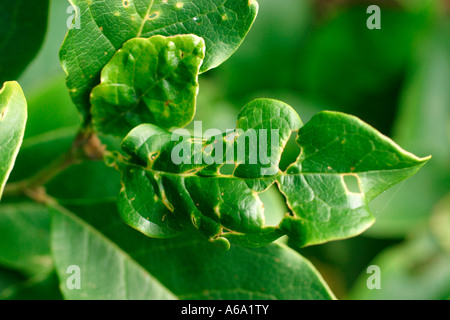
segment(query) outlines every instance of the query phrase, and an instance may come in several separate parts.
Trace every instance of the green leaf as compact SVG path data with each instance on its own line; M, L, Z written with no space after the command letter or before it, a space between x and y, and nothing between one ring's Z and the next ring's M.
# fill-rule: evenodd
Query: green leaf
M68 73L67 85L71 93L73 100L83 114L87 114L89 110L89 95L91 91L99 82L100 72L127 40L135 38L147 38L155 35L172 36L182 34L194 34L204 39L206 44L206 56L200 72L204 72L219 65L229 57L239 46L248 32L256 17L258 6L257 1L241 0L133 0L119 1L113 0L101 1L73 0L73 5L79 7L79 15L75 19L79 19L80 27L70 29L61 49L60 58L63 68Z
M193 35L169 37L156 36L146 39L138 38L127 41L102 71L101 84L93 89L91 98L93 122L98 132L113 134L122 138L133 128L143 123L155 123L164 128L183 127L192 121L195 113L196 98L198 91L198 73L204 57L205 48L203 39Z
M23 139L27 117L27 105L25 97L20 86L17 82L6 82L0 92L0 200L2 195L5 184L8 179L13 167Z
M12 80L16 80L30 62L34 59L42 44L46 32L49 0L23 0L21 1L2 1L0 4L0 16L1 20L0 31L0 83Z
M50 217L46 207L37 203L27 202L2 204L0 207L0 234L2 235L0 241L0 265L19 271L23 274L32 275L49 271L52 267L52 262L50 254L50 241L49 237L50 221Z
M238 117L237 130L216 135L207 139L191 137L187 131L172 133L151 124L142 125L134 129L123 141L122 148L130 157L126 159L116 155L109 160L122 172L123 187L118 200L119 210L125 222L150 237L167 237L185 230L196 229L211 240L229 248L228 238L252 246L263 246L286 234L300 247L358 235L372 225L374 218L368 210L368 203L379 194L393 185L415 174L429 158L420 159L402 149L389 139L355 117L335 112L322 112L316 115L303 127L297 114L290 106L275 100L259 99L245 106ZM276 228L265 226L264 208L258 195L275 183L284 196L290 211ZM283 172L279 168L280 157L293 131L298 131L297 143L302 148L298 159ZM230 175L223 172L227 165L232 166Z
M148 238L123 224L115 213L115 204L111 202L86 207L82 205L68 207L69 211L63 208L56 209L53 216L52 241L58 274L62 283L61 288L66 299L249 299L332 299L333 295L312 265L297 253L285 246L273 244L265 248L251 249L235 246L229 252L199 239L195 234L182 238L160 240ZM66 268L71 265L80 266L81 276L81 290L68 290L65 284L69 276Z
M261 201L247 183L255 183L255 189L266 190L274 181L273 177L267 181L262 179L245 182L242 178L218 175L220 165L198 165L194 163L177 165L172 160L172 150L178 143L178 136L174 140L169 132L152 125L142 125L130 133L123 143L123 149L136 157L137 162L145 164L151 158L150 170L132 165L121 166L124 188L119 197L119 210L125 221L135 228L150 236L157 237L171 236L178 233L183 225L188 227L192 223L210 238L220 241L227 246L227 241L219 236L222 226L216 222L219 208L223 225L231 230L246 232L259 232L264 225L263 206ZM283 146L289 138L292 130L297 129L302 124L296 113L288 106L280 102L268 100L258 100L245 107L238 122L239 129L244 130L255 127L268 128L271 124L280 125L279 144ZM251 166L243 164L235 168L235 175L259 177L261 170L274 170L272 164ZM202 157L202 151L208 143L199 139L185 139L181 136L183 140L181 149L192 150ZM271 156L272 163L278 162L281 155L275 149ZM227 140L233 141L234 138L219 136L219 144L225 145ZM235 138L244 144L245 134ZM263 231L275 232L275 239L280 235L271 228ZM213 160L210 156L206 156L209 163ZM209 176L204 178L196 172ZM253 113L254 109L259 109Z
M221 95L234 105L241 106L257 96L265 96L285 99L282 101L289 102L297 109L298 104L292 104L292 100L299 91L295 84L303 74L304 70L296 68L298 64L302 62L301 54L305 48L305 39L310 40L306 35L314 36L315 32L311 32L311 26L314 22L315 17L314 4L309 1L287 0L265 0L261 3L257 18L250 32L236 54L214 74L214 80L220 83L212 88L218 90ZM202 83L200 95L206 94ZM303 97L305 92L301 91ZM301 115L305 119L305 114ZM331 64L326 65L330 68Z
M51 269L51 272L39 274L26 278L19 274L8 269L0 267L0 300L61 300L62 296L59 290L58 278L55 271Z
M61 289L66 298L77 299L133 299L167 299L174 298L171 293L167 290L141 266L119 247L96 230L68 211L61 208L53 213L52 239L53 253L58 271L63 283ZM71 290L64 282L62 277L67 277L69 267L74 265L79 266L83 277L83 285L89 290ZM104 284L96 287L94 283ZM91 264L89 260L99 262ZM79 244L71 243L73 240ZM102 256L105 259L97 259Z
M48 83L44 88L33 90L27 95L28 113L28 117L24 139L13 170L10 177L9 181L13 182L28 178L35 174L61 155L69 150L78 132L81 121L79 114L70 99L65 84L64 77L59 77Z

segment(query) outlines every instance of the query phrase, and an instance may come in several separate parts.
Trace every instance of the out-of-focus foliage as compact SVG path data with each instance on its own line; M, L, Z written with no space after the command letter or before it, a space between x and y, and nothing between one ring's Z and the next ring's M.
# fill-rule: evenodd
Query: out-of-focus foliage
M47 28L47 23L49 0L24 0L20 1L1 1L0 6L0 84L6 81L18 80L17 78L34 58L41 47Z
M19 81L27 98L28 108L28 119L23 142L9 181L14 182L30 176L45 166L56 157L68 150L80 123L80 119L75 107L71 102L65 84L64 74L58 61L58 52L66 32L67 9L68 5L63 1L52 1L49 16L49 25L43 46L37 56L24 72ZM52 258L50 256L50 218L47 208L22 198L13 199L3 198L0 211L2 232L0 268L0 299L61 299L57 275L53 270Z
M450 20L437 23L430 31L430 36L425 38L415 52L415 56L407 71L405 84L399 97L399 105L396 121L393 128L393 138L413 153L433 154L433 159L426 168L416 176L415 181L407 181L391 190L384 197L380 197L373 207L378 217L378 223L369 233L375 236L388 236L400 237L408 234L412 227L426 223L432 207L450 188L450 134L449 130L450 108L450 92L448 88L450 81Z
M381 290L369 290L366 285L367 275L363 274L357 282L350 296L351 298L362 299L447 299L450 295L450 239L449 235L450 225L450 195L446 195L436 206L429 222L421 228L415 229L403 243L392 248L386 249L370 264L379 266L382 273Z

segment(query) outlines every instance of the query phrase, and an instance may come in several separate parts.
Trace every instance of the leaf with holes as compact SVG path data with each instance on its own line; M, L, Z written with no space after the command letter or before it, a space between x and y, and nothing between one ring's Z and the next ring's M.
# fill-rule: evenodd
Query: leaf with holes
M147 39L136 38L128 41L115 55L102 71L101 84L92 91L91 99L93 120L94 125L99 132L116 135L122 138L133 128L143 123L155 123L164 128L183 127L193 120L195 112L196 99L198 91L198 73L204 57L204 40L194 35L182 35L172 37L154 36Z
M0 92L0 200L2 195L5 184L8 179L13 167L21 145L22 144L27 117L27 105L26 100L20 85L16 82L6 82Z
M279 101L260 99L246 105L239 115L236 130L223 133L216 133L208 138L192 137L187 130L181 129L172 133L151 124L145 124L136 128L123 140L122 148L130 157L112 156L110 160L122 173L123 188L118 199L119 210L125 222L151 237L170 237L190 229L196 229L209 239L228 248L230 239L252 246L261 246L271 242L283 235L289 235L298 245L305 246L355 236L368 228L375 221L368 209L368 203L376 196L393 185L415 174L429 158L420 159L398 147L395 143L355 117L335 112L322 112L314 116L304 127L296 112L289 106ZM276 227L266 226L264 220L264 208L258 194L270 188L275 183L285 198L290 211ZM298 131L297 142L302 150L296 162L291 164L284 173L278 168L282 153L293 131Z
M62 65L68 75L67 84L74 102L85 116L89 110L89 95L91 91L99 82L100 72L113 56L123 45L127 41L134 38L147 38L155 35L172 36L182 34L194 34L204 39L206 44L206 53L205 60L201 68L202 73L221 64L239 47L252 25L258 10L258 2L251 0L109 0L104 1L90 0L72 0L73 5L78 8L73 27L69 31L60 51L60 57Z

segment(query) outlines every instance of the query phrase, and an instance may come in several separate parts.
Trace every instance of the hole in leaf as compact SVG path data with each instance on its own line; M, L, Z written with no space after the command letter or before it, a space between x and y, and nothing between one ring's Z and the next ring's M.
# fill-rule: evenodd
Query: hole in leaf
M358 179L356 176L352 175L344 175L343 177L344 183L347 189L350 193L361 193L361 191L359 185Z
M265 225L268 226L277 226L281 221L286 213L289 211L286 204L283 195L279 191L276 185L273 185L265 191L259 194L259 196L264 205Z
M290 165L296 161L301 151L301 150L300 146L296 143L297 134L295 131L291 136L287 143L283 153L282 154L280 162L280 166L279 166L282 171L285 171L289 165Z

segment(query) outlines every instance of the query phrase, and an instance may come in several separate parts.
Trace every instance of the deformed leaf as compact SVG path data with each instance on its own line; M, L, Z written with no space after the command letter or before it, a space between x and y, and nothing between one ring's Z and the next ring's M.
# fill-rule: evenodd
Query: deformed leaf
M429 158L419 158L403 150L391 140L360 120L356 117L334 112L320 112L311 119L300 131L296 140L302 150L298 160L287 169L286 173L279 178L280 191L285 195L288 205L295 214L284 219L280 227L284 230L301 245L315 244L359 234L371 226L375 219L369 211L368 203L385 190L413 175L426 163Z
M16 82L6 82L0 92L0 200L5 184L8 179L15 162L20 147L22 143L24 134L27 117L27 105L26 100L20 85Z
M133 128L143 123L156 123L163 128L182 127L192 121L195 113L196 98L198 91L198 78L199 70L203 60L205 48L203 39L193 35L183 35L171 37L155 36L147 39L138 38L127 41L102 71L101 84L93 89L91 98L93 122L99 132L116 135L122 138Z
M0 268L0 300L5 300L9 297L15 292L15 288L21 284L26 278L21 275L20 273L1 267Z
M123 188L119 198L119 211L126 222L150 237L166 237L184 230L195 228L211 240L228 247L228 239L232 239L250 246L261 246L271 242L283 235L289 235L300 247L355 236L367 229L375 221L368 209L368 203L376 196L393 185L413 175L429 158L420 159L402 149L389 139L355 117L335 112L321 112L303 126L296 112L289 106L279 101L260 99L249 103L239 114L236 131L217 134L209 138L192 137L186 129L172 133L151 124L145 124L133 129L123 142L122 149L131 156L127 159L117 156L111 161L122 173ZM276 227L266 227L264 219L264 207L258 195L275 183L284 196L290 211ZM297 142L302 149L298 159L283 172L278 168L283 150L293 131L298 131ZM224 173L225 166L232 166L230 174Z
M98 84L101 70L126 41L135 38L147 38L155 35L170 36L182 34L194 34L204 39L206 44L206 56L200 72L204 72L219 65L229 57L239 46L248 32L256 16L258 9L258 1L250 0L108 0L104 1L94 0L72 0L72 4L77 8L74 27L70 29L60 52L60 58L63 68L68 73L67 85L75 103L83 114L87 114L89 110L89 95L93 87Z
M50 300L62 300L62 296L59 287L58 279L55 271L53 270L46 274L41 274L24 279L17 280L12 284L5 288L0 288L0 300ZM0 278L1 278L3 270L0 269ZM7 273L5 276L9 276Z
M241 113L238 123L239 135L234 132L219 135L212 142L171 133L154 125L142 125L133 130L123 142L123 149L133 157L139 165L118 163L123 176L122 180L124 187L119 197L119 211L128 224L150 236L159 237L170 235L184 227L193 225L207 236L228 246L228 241L220 236L223 228L244 233L254 233L267 232L271 242L280 236L278 230L264 227L263 203L256 194L267 189L275 180L275 176L261 176L261 172L277 173L276 166L281 156L281 151L293 131L301 127L301 120L292 108L281 102L270 100L256 100L245 107ZM231 162L239 161L243 162L235 168L233 176L220 174L220 170L231 152L222 152L237 145L245 146L249 132L256 132L248 129L270 129L275 125L278 131L272 144L274 149L264 163L260 162L254 165L249 165L249 150L237 150ZM214 155L213 148L222 147L222 151ZM251 149L257 148L256 141L250 141ZM179 155L184 151L192 151L192 155Z

